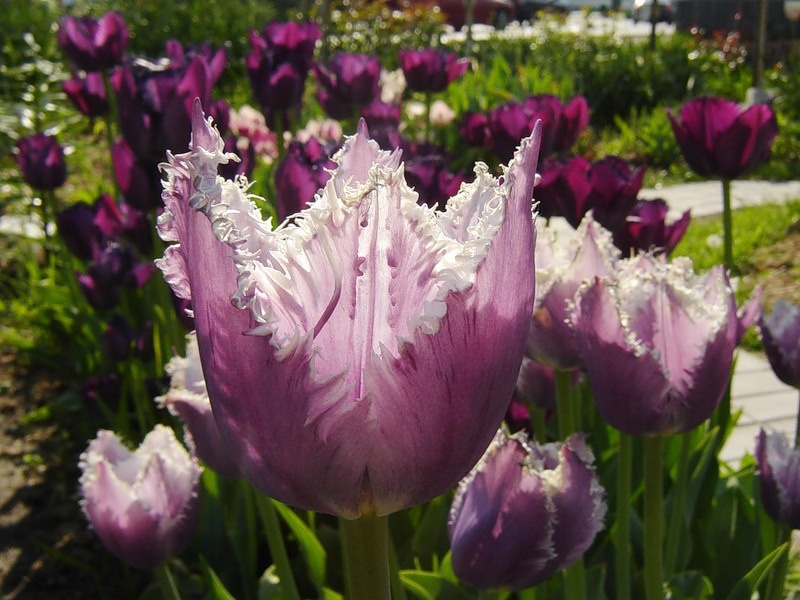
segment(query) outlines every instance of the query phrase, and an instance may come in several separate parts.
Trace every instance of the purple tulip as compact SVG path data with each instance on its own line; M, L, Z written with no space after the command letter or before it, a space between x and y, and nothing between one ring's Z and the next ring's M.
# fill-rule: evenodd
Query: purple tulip
M379 57L373 55L349 53L338 53L331 58L326 66L316 62L312 67L312 72L318 84L317 97L325 112L332 118L341 120L352 118L360 113L361 109L369 104L379 96L379 83L381 68Z
M709 417L718 404L728 384L738 326L735 301L725 270L720 267L713 268L704 276L695 275L688 259L667 263L646 254L622 262L615 279L596 278L577 295L570 318L584 361L584 366L598 411L610 425L625 433L638 436L684 432L693 428Z
M125 318L119 315L113 315L109 320L105 330L102 335L101 342L106 355L113 361L118 362L126 359L130 355L135 336L133 328Z
M308 142L304 143L297 141L291 143L284 158L277 167L275 173L275 183L277 195L276 207L279 219L284 220L289 216L307 208L314 200L316 193L321 190L330 178L330 172L336 165L330 158L335 148L327 147L315 138L311 138Z
M113 169L115 178L126 201L132 206L143 211L147 211L160 207L161 176L158 167L158 161L138 158L124 138L120 138L113 145L111 151Z
M520 141L531 129L533 124L537 119L541 119L543 124L543 138L541 159L543 159L550 153L546 150L552 146L551 128L547 126L555 118L550 112L543 116L542 111L534 115L530 114L521 103L510 101L499 106L488 115L488 124L494 152L503 161L508 160L513 154Z
M592 210L594 219L610 231L614 231L622 225L634 206L642 186L645 168L632 169L629 163L616 156L607 156L593 163L586 174L591 190L587 199L588 208Z
M361 112L361 116L365 121L371 133L378 129L387 128L396 129L399 127L401 119L401 105L388 102L384 102L378 99L365 106Z
M583 364L577 340L567 321L572 300L583 283L593 278L610 276L615 272L619 258L619 252L613 245L609 232L587 215L576 231L565 231L557 236L550 230L540 231L536 249L536 292L531 326L525 355L553 369L566 370L576 369Z
M541 180L538 186L536 199L539 203L541 217L549 218L560 216L564 218L573 228L577 228L590 209L589 198L592 190L588 177L591 164L579 155L570 159L562 158L551 158L544 161L541 168Z
M79 392L80 397L93 411L100 410L115 410L118 406L122 393L122 383L120 377L116 372L108 375L93 376L89 377L83 384Z
M28 137L20 138L17 142L17 162L24 180L29 185L36 190L41 191L53 190L63 185L67 177L66 164L63 149L55 137L40 132Z
M561 107L560 118L554 134L553 151L557 153L567 152L575 143L580 135L589 123L589 110L587 100L582 96L577 96Z
M80 201L59 212L56 217L58 231L61 238L71 253L78 258L84 261L88 261L92 259L95 249L100 242L99 233L94 226L94 221L96 209L84 201Z
M773 111L767 104L755 104L743 109L738 103L719 97L698 97L682 105L677 118L671 111L667 111L674 133L684 157L691 169L702 177L734 180L752 170L768 159L772 145L778 133L777 121Z
M516 397L525 404L547 410L555 410L557 403L554 370L526 356L524 356L522 362L516 385Z
M198 510L198 484L201 470L197 462L177 441L172 430L162 425L157 425L144 439L141 445L133 452L126 448L112 431L101 430L80 458L82 508L93 529L110 552L131 565L140 568L153 568L179 553L190 541L195 529Z
M755 458L761 493L761 500L767 514L778 523L785 525L792 529L800 529L800 479L797 475L800 471L800 448L790 446L786 436L781 432L768 433L762 428L756 440Z
M510 436L500 430L480 461L459 485L453 500L448 521L453 570L459 579L479 589L519 590L537 585L556 572L573 564L586 552L602 527L607 507L604 500L605 492L599 483L593 467L594 457L580 434L571 435L564 443L540 445L520 433Z
M782 299L777 299L774 304L770 315L762 313L757 324L768 359L775 374L782 382L800 390L800 306L791 303Z
M288 121L292 113L298 111L302 100L307 75L311 65L315 45L321 36L321 30L312 22L297 23L293 22L282 23L276 22L267 25L261 34L254 32L250 32L251 51L245 59L252 91L271 129L275 129L277 116L283 119L282 128L288 129Z
M530 217L539 130L523 144L501 182L478 167L476 181L454 198L444 213L416 204L416 195L405 185L399 153L382 151L368 137L364 124L337 155L338 166L312 205L272 232L239 184L216 177L217 164L228 159L221 151L223 141L204 118L198 102L195 110L191 152L169 158L164 196L167 209L159 223L162 238L172 243L159 264L177 295L192 298L199 346L211 403L223 437L245 477L270 496L295 506L349 518L371 513L385 515L434 498L458 481L481 455L503 417L514 389L532 308L534 228ZM481 368L462 368L480 347Z
M256 164L256 155L254 145L246 141L244 144L239 144L239 138L233 135L229 135L225 137L224 146L224 151L235 155L239 160L232 160L228 163L220 166L219 171L219 175L226 179L232 179L238 175L248 178L251 176Z
M158 65L141 60L117 70L112 76L112 83L117 96L122 134L137 159L157 163L163 160L167 151L187 147L190 133L190 109L195 98L199 98L206 109L212 107L211 92L217 76L216 66L212 67L204 53L194 53L188 62L163 60Z
M109 109L104 78L101 73L89 72L84 78L74 74L72 78L61 83L63 90L69 99L82 114L91 118L95 118L106 114Z
M493 145L491 129L489 123L489 117L482 113L472 113L466 113L462 120L459 131L462 137L469 145L481 148L489 149Z
M399 51L399 60L401 68L405 77L408 89L418 92L433 93L443 92L452 81L463 76L469 66L469 59L458 59L456 55L436 48L426 49L405 49ZM530 127L525 135L530 134Z
M60 22L57 34L57 41L66 55L76 67L88 72L101 71L109 69L122 63L129 38L129 32L122 16L115 12L109 12L98 20L90 17L66 17Z
M146 213L136 209L123 202L117 203L109 194L102 194L95 202L94 208L95 214L93 225L105 241L111 241L124 239L130 242L144 255L148 255L152 248L152 225Z
M164 368L170 377L170 390L164 395L155 399L158 404L167 407L171 414L179 417L190 434L196 454L206 465L221 475L228 477L239 477L239 470L222 439L213 416L204 378L195 332L191 332L186 337L186 357L174 356Z
M662 199L637 201L624 223L613 232L614 243L621 251L624 256L629 256L643 251L669 255L686 232L690 222L690 211L685 211L680 219L667 224L668 204Z
M463 174L453 173L448 169L448 158L442 149L431 144L425 144L409 148L409 152L403 152L406 159L404 167L407 184L418 194L418 202L423 203L430 207L444 209L448 199L456 195L464 179Z

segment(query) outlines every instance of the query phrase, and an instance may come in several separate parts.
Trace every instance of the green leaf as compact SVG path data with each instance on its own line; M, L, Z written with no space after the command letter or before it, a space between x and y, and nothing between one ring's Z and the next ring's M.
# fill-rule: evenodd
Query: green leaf
M686 571L675 575L668 581L668 598L671 600L701 600L708 599L713 597L713 586L710 580L701 573L697 571Z
M422 600L468 600L472 597L462 589L450 582L439 573L417 570L404 570L400 572L400 577L404 587L416 597Z
M219 578L214 570L207 562L203 556L200 556L200 560L204 573L206 579L209 585L209 597L213 600L236 600L234 596L227 590L222 582Z
M779 546L765 557L748 572L740 582L736 585L728 596L726 600L750 600L757 589L764 581L783 554L789 551L789 542Z
M296 538L301 551L307 563L310 575L317 586L322 587L326 579L326 552L324 547L311 529L292 509L277 501L272 501L278 513L290 529Z

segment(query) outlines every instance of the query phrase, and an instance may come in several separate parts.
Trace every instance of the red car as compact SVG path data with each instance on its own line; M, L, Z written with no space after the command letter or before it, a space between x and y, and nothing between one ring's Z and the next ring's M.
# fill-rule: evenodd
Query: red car
M503 28L509 23L516 18L516 6L512 0L473 0L473 22L492 25L499 29ZM458 30L466 24L466 6L467 0L401 0L395 3L401 7L428 5L433 9L437 6L444 16L447 23Z

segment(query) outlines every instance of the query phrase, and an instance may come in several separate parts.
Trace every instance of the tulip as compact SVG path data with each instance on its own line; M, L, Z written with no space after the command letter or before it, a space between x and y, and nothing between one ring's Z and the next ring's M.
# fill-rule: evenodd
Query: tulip
M563 217L575 229L590 210L589 199L592 190L587 176L591 166L589 162L582 157L577 156L569 159L558 157L544 160L541 170L541 181L537 189L537 199L540 204L540 215L546 218Z
M83 78L75 75L70 79L63 82L62 87L66 95L79 111L86 116L93 118L105 115L109 108L106 92L104 76L100 73L90 72Z
M330 170L336 166L330 157L335 148L327 147L314 137L305 143L295 141L290 144L287 153L275 170L275 182L277 197L276 206L278 217L282 220L293 214L306 208L314 199L317 192L321 190L330 177Z
M59 25L57 33L57 41L64 52L77 68L88 72L101 71L109 69L122 63L129 38L129 32L123 18L119 13L109 12L98 20L90 17L65 17Z
M559 370L571 370L579 367L583 364L578 343L568 321L571 302L581 285L592 278L611 276L615 271L620 255L612 243L610 233L594 221L591 216L587 216L576 231L567 230L557 235L551 230L540 231L536 249L536 279L537 283L532 322L525 354L549 368Z
M644 168L633 169L625 160L615 156L607 156L593 163L588 171L587 176L591 190L587 199L587 208L592 210L594 219L608 230L614 231L622 225L625 219L634 207L643 182Z
M290 113L298 111L301 103L307 75L310 68L315 45L322 35L317 25L311 22L300 23L290 22L286 23L274 22L267 25L261 34L254 32L250 32L251 51L245 59L252 90L270 128L283 131L288 129ZM283 122L280 128L276 128L276 118L282 118Z
M554 370L525 356L522 362L516 386L516 396L527 405L551 411L556 410L556 391Z
M718 404L728 384L738 326L735 300L725 271L720 267L713 268L704 276L695 275L687 258L669 264L645 254L622 263L616 279L596 278L578 292L570 318L599 413L613 427L630 435L640 436L684 432L693 428L709 417Z
M163 240L175 243L158 263L176 294L192 299L200 352L212 407L223 438L244 476L271 497L298 507L352 519L361 516L382 516L430 500L456 483L480 457L503 417L514 389L532 308L534 232L531 207L539 134L524 142L501 181L491 176L483 165L476 168L476 180L452 199L444 213L417 204L416 194L404 183L399 154L381 151L361 126L336 157L337 168L313 204L272 232L239 184L217 178L217 164L226 160L219 135L204 118L196 102L191 152L169 158L164 196L167 210L158 223ZM482 350L480 368L462 368L478 347Z
M201 470L196 460L177 441L171 429L158 424L144 439L141 445L133 452L126 448L112 431L101 430L80 458L81 506L92 527L110 552L126 562L138 568L154 568L181 551L190 541L195 529L198 504L197 490Z
M480 461L459 485L450 508L448 528L452 551L452 567L459 579L479 589L519 590L537 585L556 572L573 564L588 550L602 525L607 508L604 500L605 492L598 482L593 466L594 457L580 434L572 435L563 443L540 445L520 433L511 436L500 430Z
M761 492L761 500L768 515L777 522L787 526L791 529L800 529L800 479L797 475L800 470L800 448L791 447L785 435L781 432L768 433L762 428L757 438L755 456Z
M96 210L86 202L80 201L62 210L57 214L56 219L59 234L68 250L75 256L84 261L90 261L96 248L100 241L97 230L94 226L94 221Z
M462 137L469 145L484 148L490 148L492 145L491 129L489 125L489 119L484 113L466 113L459 128L459 131Z
M773 111L767 104L757 104L744 108L735 102L716 97L698 97L684 104L676 117L672 111L667 112L673 131L684 156L691 169L702 177L734 180L747 173L768 159L772 144L778 133L777 121Z
M379 97L379 82L381 67L379 58L373 55L350 53L338 53L331 58L326 66L316 62L312 68L312 72L318 83L317 97L325 112L332 118L341 120L351 118L358 115L361 109Z
M757 324L768 360L776 376L784 383L800 390L800 306L791 303L779 298L775 302L769 315L762 313Z
M120 138L112 146L111 151L112 163L115 179L126 201L132 206L144 212L161 206L160 192L161 186L161 179L157 160L138 158L124 138Z
M158 405L167 407L171 414L179 417L190 434L196 454L207 466L222 475L229 477L238 477L239 471L221 437L213 416L204 378L195 332L190 332L186 337L186 357L176 356L170 359L165 368L170 378L170 389L165 395L155 398Z
M686 210L679 219L667 224L668 206L664 199L637 200L622 226L613 231L614 244L627 256L643 251L659 254L669 255L686 232L690 222L690 212Z
M399 60L408 89L418 92L431 93L443 92L452 81L463 76L469 66L469 59L458 59L455 54L434 48L426 49L405 49L399 51Z
M431 144L424 144L410 148L404 154L407 158L404 166L406 179L409 186L419 194L419 200L434 208L438 207L443 208L449 198L456 194L465 177L461 174L453 173L447 168L448 159L443 150Z
M63 149L54 136L39 132L27 137L20 138L17 142L17 162L24 181L34 189L40 191L47 191L55 189L63 185L67 175L65 159Z

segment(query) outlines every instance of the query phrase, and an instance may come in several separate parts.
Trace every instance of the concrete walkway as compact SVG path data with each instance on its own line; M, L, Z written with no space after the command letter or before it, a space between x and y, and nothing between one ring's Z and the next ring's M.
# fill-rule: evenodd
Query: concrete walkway
M798 391L780 382L775 376L765 357L739 350L732 383L732 410L742 410L738 424L721 452L721 457L735 467L746 453L754 454L755 439L761 427L769 431L784 431L790 439L794 439L799 398ZM672 215L678 216L688 209L694 217L706 216L720 213L722 205L721 183L717 181L681 184L657 189L643 189L638 196L643 199L662 198L667 201ZM800 199L800 181L784 182L734 181L731 190L732 208Z

